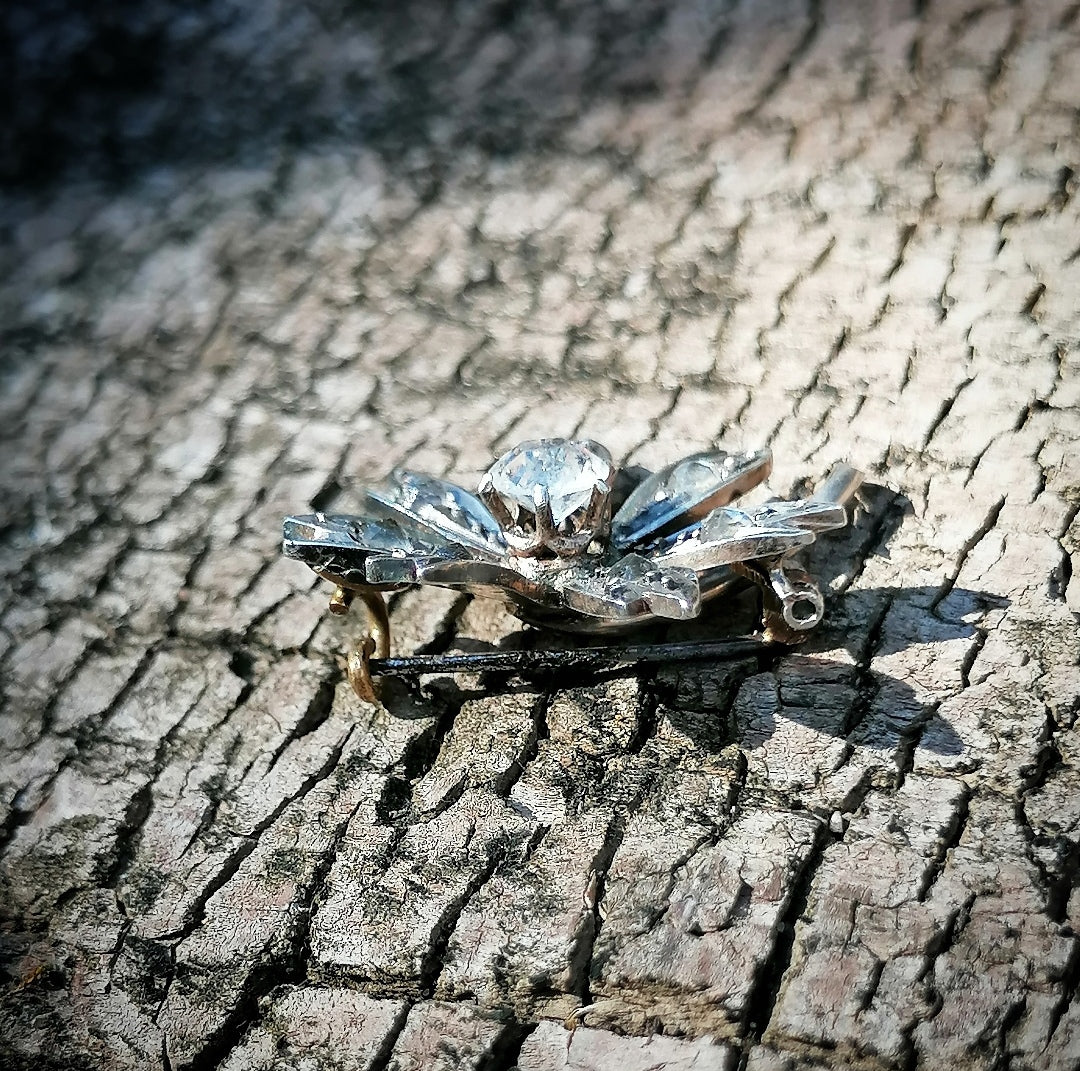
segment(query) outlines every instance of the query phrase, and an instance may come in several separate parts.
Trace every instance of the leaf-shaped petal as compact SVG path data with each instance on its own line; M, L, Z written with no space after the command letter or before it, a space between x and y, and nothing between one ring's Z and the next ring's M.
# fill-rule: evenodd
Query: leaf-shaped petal
M847 523L847 514L845 506L832 502L812 498L788 501L779 500L765 503L750 511L755 521L761 524L782 524L807 529L817 533L845 527Z
M693 454L646 478L630 495L612 520L611 545L621 549L641 544L688 526L704 517L709 511L725 505L766 478L771 470L771 453L767 449L744 453L729 453L722 450Z
M285 554L310 564L326 552L354 554L360 557L381 553L426 554L450 546L445 540L431 537L427 531L417 528L407 516L397 515L378 504L376 509L359 514L314 514L286 518L283 530Z
M558 604L558 598L553 589L541 581L526 576L509 565L495 562L458 560L460 561L432 561L423 564L418 571L418 581L489 596L494 594L505 593L517 598L544 604Z
M286 518L283 527L283 550L286 555L301 561L322 575L350 584L397 584L414 582L411 568L403 566L372 568L372 562L383 559L405 562L475 558L478 552L457 541L449 539L436 527L363 491L360 496L360 512L353 514L314 514Z
M490 554L498 554L505 549L505 542L499 524L478 497L455 484L436 478L399 469L390 478L384 487L369 492L370 496L412 516L437 530L450 541L462 543Z
M814 533L807 529L759 518L754 514L730 508L722 508L713 511L697 526L660 543L654 556L656 562L665 566L677 566L700 570L757 558L783 556L814 541Z
M640 555L630 553L609 568L584 566L571 568L560 576L558 585L567 607L581 614L608 619L631 619L651 614L659 617L682 620L696 617L700 611L700 593L696 575L691 569L661 567Z

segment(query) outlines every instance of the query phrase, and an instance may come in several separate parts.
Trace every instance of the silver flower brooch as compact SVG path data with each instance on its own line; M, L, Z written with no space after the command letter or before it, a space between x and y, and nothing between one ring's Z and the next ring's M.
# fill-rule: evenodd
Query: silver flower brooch
M846 526L846 506L863 475L849 465L838 465L807 498L736 507L733 503L768 477L772 467L770 451L695 453L649 475L619 474L608 450L593 441L546 439L523 442L499 458L482 477L476 494L443 480L399 469L381 486L358 491L357 514L315 514L285 518L283 551L334 585L330 609L341 614L359 597L369 611L369 630L349 660L349 678L361 698L374 700L373 674L612 667L681 659L738 657L769 644L798 642L821 621L825 605L819 585L794 559L822 532ZM566 651L510 651L389 658L390 629L383 594L423 583L501 599L519 618L539 627L589 634L624 632L655 621L683 621L698 617L706 603L738 586L755 585L762 594L761 630L751 636L714 642L603 647L581 645Z

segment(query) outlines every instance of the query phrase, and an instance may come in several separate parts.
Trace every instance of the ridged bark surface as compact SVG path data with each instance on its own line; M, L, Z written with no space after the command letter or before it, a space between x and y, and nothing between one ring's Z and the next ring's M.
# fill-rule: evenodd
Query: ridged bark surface
M1066 1069L1080 1064L1080 737L1080 196L1080 7L1061 2L718 2L195 5L156 2L85 18L33 16L6 168L23 183L0 198L0 327L4 341L0 467L0 740L0 1060L6 1067L253 1071L257 1068L478 1069ZM581 434L605 443L620 462L655 467L712 443L774 449L774 488L787 494L846 459L870 473L852 528L822 543L813 563L830 588L826 624L799 652L724 666L674 666L608 679L505 683L465 677L386 687L384 710L359 703L343 680L343 656L360 625L327 614L328 588L278 552L284 513L349 508L354 489L401 465L474 483L496 454L526 437ZM431 589L398 596L391 612L399 654L533 641L498 606ZM118 86L94 66L113 43L142 60L143 82Z

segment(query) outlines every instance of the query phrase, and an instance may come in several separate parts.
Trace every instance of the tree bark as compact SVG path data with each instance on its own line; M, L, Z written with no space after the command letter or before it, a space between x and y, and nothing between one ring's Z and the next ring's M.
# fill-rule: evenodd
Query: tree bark
M1080 737L1080 311L1079 9L1065 0L730 4L410 5L361 11L340 3L180 10L164 0L74 36L34 24L11 145L26 153L35 129L55 142L2 198L3 429L0 636L4 694L0 780L0 1062L12 1068L737 1069L1071 1068L1080 1065ZM281 517L313 507L348 511L356 489L400 465L473 483L498 452L528 437L576 434L603 441L624 464L653 467L714 443L774 449L774 489L787 494L846 459L871 474L850 529L821 544L813 566L830 584L826 623L798 653L587 680L427 679L417 691L388 680L382 708L355 699L342 668L359 624L326 614L327 587L279 553ZM436 589L397 596L391 608L397 654L534 642L499 606ZM145 87L64 80L96 48L121 38L157 72ZM668 637L706 636L726 620L723 610Z

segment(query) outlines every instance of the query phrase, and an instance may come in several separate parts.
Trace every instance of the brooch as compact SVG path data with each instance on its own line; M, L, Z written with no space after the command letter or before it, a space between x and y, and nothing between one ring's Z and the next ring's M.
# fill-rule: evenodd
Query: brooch
M438 478L400 470L379 486L358 491L356 514L319 513L285 518L283 550L335 586L329 609L343 614L358 597L370 611L370 630L349 660L349 678L361 698L374 699L373 672L413 673L469 669L509 669L612 665L693 657L737 657L768 643L796 643L821 621L825 605L819 585L792 558L824 532L847 525L846 505L863 476L849 465L838 465L807 498L732 505L769 476L772 464L769 450L696 452L652 474L619 473L607 449L589 440L543 439L523 442L500 457L481 478L476 494ZM762 593L762 630L751 638L711 643L389 658L389 625L383 593L428 583L505 601L512 613L535 626L588 634L623 632L657 620L682 621L699 617L706 602L749 582Z

